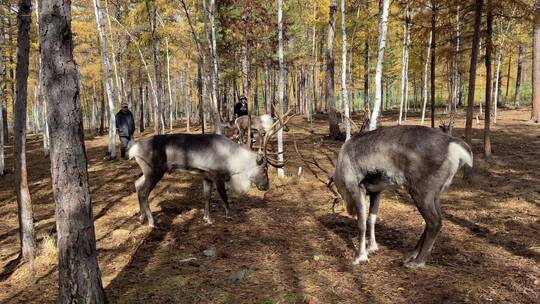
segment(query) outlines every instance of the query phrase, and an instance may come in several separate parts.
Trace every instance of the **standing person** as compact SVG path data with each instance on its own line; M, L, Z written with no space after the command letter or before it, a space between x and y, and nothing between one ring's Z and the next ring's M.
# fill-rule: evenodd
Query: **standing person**
M132 114L128 108L128 103L122 103L120 111L116 115L116 125L117 131L120 137L121 144L120 149L121 147L121 157L125 159L126 150L133 142L133 136L135 129L135 124L134 119Z
M240 116L248 115L248 108L247 97L243 96L242 95L239 99L239 101L235 104L234 109L234 114L235 118L242 117Z

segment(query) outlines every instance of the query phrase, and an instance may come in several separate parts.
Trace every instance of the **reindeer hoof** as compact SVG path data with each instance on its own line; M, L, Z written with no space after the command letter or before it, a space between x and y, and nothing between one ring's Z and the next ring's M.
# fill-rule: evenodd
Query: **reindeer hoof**
M415 260L411 260L413 261L404 262L404 266L411 269L420 268L426 267L425 266L425 262L419 262Z
M411 253L407 256L405 258L403 262L405 264L410 263L414 260L415 260L418 254L417 252L413 252Z
M368 255L366 254L362 255L361 255L354 259L356 260L353 261L353 265L359 265L357 264L368 262Z
M372 245L371 243L367 249L368 253L371 253L377 251L379 249L377 243L373 243Z

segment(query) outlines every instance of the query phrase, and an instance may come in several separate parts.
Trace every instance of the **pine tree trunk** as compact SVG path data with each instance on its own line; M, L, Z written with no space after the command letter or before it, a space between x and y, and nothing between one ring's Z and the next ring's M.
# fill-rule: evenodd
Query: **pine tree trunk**
M115 146L116 126L113 87L114 87L111 76L111 72L108 54L108 50L107 41L105 34L105 28L102 14L99 2L99 0L93 0L95 12L97 28L98 33L100 38L101 48L101 52L103 64L103 73L107 96L109 108L109 136L108 149L111 159L114 159L116 157Z
M317 41L316 36L317 31L316 27L317 13L317 4L315 1L313 4L313 17L314 21L312 29L312 54L311 52L312 60L311 68L312 76L312 103L316 112L319 107L318 104L319 102L317 94L317 68L316 70L317 63L317 56L316 45ZM307 110L312 111L311 108Z
M512 54L510 51L509 56L508 66L507 73L507 80L506 85L505 98L505 102L508 102L509 89L511 74L511 66L512 58Z
M460 64L460 29L461 25L460 14L460 7L458 4L456 11L456 28L455 49L455 53L453 65L454 88L453 95L454 98L451 110L452 114L456 112L460 99L461 84L461 80L459 68ZM453 127L453 123L449 121L449 128L450 128L449 132L451 135Z
M378 47L378 56L376 69L375 82L376 90L375 95L375 100L372 113L371 114L369 126L369 130L375 130L377 126L379 115L382 104L383 93L382 82L383 71L384 55L386 45L388 20L390 0L382 0L382 4L380 16Z
M536 0L536 6L534 23L533 40L533 46L532 79L532 85L533 89L532 96L532 114L531 120L536 123L540 123L540 0Z
M5 107L5 96L4 92L5 84L3 75L4 75L3 53L4 41L4 29L3 22L0 22L0 176L3 176L5 172L4 146L4 121L7 119L4 111ZM4 15L4 8L0 4L0 15Z
M465 138L466 142L472 147L472 127L473 111L475 95L476 74L476 70L478 58L480 38L480 31L482 15L483 0L475 0L474 31L473 40L472 42L471 57L469 75L468 96L467 103L467 112L466 119ZM470 170L466 170L466 175L470 177L472 173Z
M495 124L497 123L498 113L498 106L500 101L501 83L501 78L502 74L501 70L502 58L502 50L499 50L497 57L497 65L496 74L494 99L495 99L493 103L494 113L494 119L493 123Z
M328 33L327 39L326 64L326 101L328 110L329 122L329 137L334 140L339 138L341 135L338 118L335 110L334 91L334 69L335 65L334 50L335 26L336 22L337 0L331 0L330 8L329 12Z
M369 67L370 63L369 42L369 34L366 30L366 35L364 54L364 109L369 109L370 105L370 93L369 86L370 78Z
M428 42L427 53L424 69L424 73L423 88L422 92L423 102L422 110L421 125L423 125L425 120L425 114L427 105L428 95L428 69L430 60L431 52L431 48L433 33L431 30Z
M152 51L156 84L156 95L154 109L154 134L163 134L164 130L164 125L162 103L163 90L162 79L162 75L161 64L159 56L159 44L157 36L157 8L158 2L154 0L146 0L146 5L148 16L152 31L151 34L151 39ZM152 5L149 3L152 2Z
M347 84L347 40L346 29L345 6L345 0L341 0L341 16L342 38L342 52L341 85L341 93L343 102L344 120L346 140L348 140L351 136L351 126L349 108L349 100Z
M51 171L54 197L56 204L56 215L59 261L58 267L59 279L59 303L105 303L106 299L101 281L97 257L96 243L88 181L87 162L84 141L77 69L73 57L73 45L71 27L71 8L70 1L62 0L48 1L40 0L42 10L39 17L41 24L47 24L46 28L40 29L41 55L43 65L43 83L49 105L49 113L48 118L51 130Z
M485 106L484 131L484 156L487 158L491 157L491 137L490 130L491 112L492 90L492 56L493 44L492 40L493 30L493 13L492 0L487 0L487 24L486 47L485 61L486 71Z
M28 184L26 160L26 137L27 115L27 92L29 61L30 41L31 11L31 0L20 0L19 4L18 21L17 55L16 76L16 97L14 107L14 149L16 186L20 232L20 242L22 257L25 260L29 260L32 264L36 253L36 243L31 199Z

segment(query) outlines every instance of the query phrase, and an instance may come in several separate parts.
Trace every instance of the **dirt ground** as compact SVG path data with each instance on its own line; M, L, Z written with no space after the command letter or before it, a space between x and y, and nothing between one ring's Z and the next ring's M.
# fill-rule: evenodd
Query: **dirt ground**
M286 168L287 178L279 181L271 169L271 189L265 193L254 189L244 196L233 196L232 219L227 219L216 195L212 210L215 223L207 226L202 218L202 187L199 179L177 174L167 175L151 194L151 207L160 229L151 230L138 222L138 205L133 183L141 172L134 161L105 161L106 137L97 137L86 140L99 260L105 291L111 303L487 303L540 303L540 128L526 123L530 111L501 111L497 125L493 127L493 157L488 162L482 158L482 126L474 124L475 177L473 183L465 183L458 172L451 188L443 197L444 222L442 231L427 266L422 269L408 269L402 266L402 256L413 248L423 229L423 221L407 193L401 189L384 193L376 229L380 250L370 255L368 264L353 266L354 249L357 245L355 222L340 205L332 212L332 196L307 170L301 178L296 177L301 162L293 151L292 138L296 138L302 153L315 155L330 169L330 164L322 154L338 150L342 143L326 140L327 124L324 117L317 117L313 125L314 133L308 134L309 124L301 117L295 117L293 130L285 135L287 155L292 157ZM42 153L41 142L30 138L28 145L28 171L40 252L35 264L36 283L32 283L27 264L12 272L13 260L18 254L18 227L13 173L0 178L0 303L54 303L57 298L57 275L54 239L55 227L49 163ZM395 124L395 113L385 113L384 125ZM464 121L460 115L455 134L462 136ZM7 167L12 166L12 146L7 146ZM419 124L419 117L409 117L408 124Z

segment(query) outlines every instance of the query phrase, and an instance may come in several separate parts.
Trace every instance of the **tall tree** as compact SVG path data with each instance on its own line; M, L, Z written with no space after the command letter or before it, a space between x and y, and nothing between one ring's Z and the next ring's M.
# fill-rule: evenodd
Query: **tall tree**
M4 88L5 84L4 77L3 51L4 43L4 29L3 22L0 22L0 176L4 175L5 171L4 154L4 120L8 119L4 116L5 99ZM2 4L0 6L0 16L4 13Z
M517 67L516 78L515 87L514 104L516 109L519 109L521 105L520 92L522 76L523 58L523 46L520 44L518 47L518 54Z
M36 245L33 218L32 206L27 177L26 154L27 94L29 63L30 37L31 15L31 0L20 0L18 6L18 28L17 51L16 80L16 97L14 107L14 149L16 186L18 209L18 214L20 229L20 240L22 259L33 261L36 251Z
M407 104L408 94L408 73L409 55L410 33L410 6L407 2L404 14L404 34L403 41L402 64L402 74L401 89L400 110L398 120L398 124L401 125L402 121L403 111Z
M341 17L342 39L342 52L341 85L341 96L343 101L344 115L345 119L344 123L345 125L346 141L351 137L351 126L349 108L349 102L347 86L347 40L346 29L345 6L345 0L341 0Z
M285 91L285 67L284 58L283 25L283 0L278 0L278 44L279 72L279 103L280 113L275 113L278 115L282 115L285 111L284 101ZM280 128L277 133L278 147L278 160L283 162L283 130L284 129ZM278 178L284 178L285 176L284 170L281 168L277 168Z
M431 91L431 95L430 99L431 103L431 127L434 128L435 126L435 106L436 84L436 41L436 33L437 13L438 9L434 1L432 0L431 5L432 14L431 23L432 32L431 43L431 65L430 67L431 71L431 75L430 79L431 83L430 87Z
M152 51L156 84L156 93L154 115L154 134L163 134L164 130L163 112L162 99L163 94L162 75L161 63L159 55L159 43L157 35L157 19L158 15L157 8L158 2L155 0L146 0L146 6L148 17L151 27L151 39Z
M469 84L468 89L467 110L466 119L465 138L467 143L472 147L472 127L473 111L475 95L476 73L476 69L477 65L479 48L480 38L480 31L482 15L483 0L475 0L474 30L471 52L471 56L469 74ZM468 172L469 176L473 172Z
M492 88L492 59L493 43L492 39L493 33L493 9L492 0L487 0L487 24L486 47L485 60L486 72L485 103L484 133L484 154L486 158L491 157L491 139L490 134L491 112Z
M341 134L339 127L339 123L335 108L334 91L335 63L334 52L335 26L336 22L337 0L331 0L329 12L327 43L326 58L326 89L325 94L329 118L329 137L333 139L338 139Z
M384 58L384 54L386 45L388 20L390 0L382 0L382 5L380 8L379 29L378 48L378 56L376 69L375 82L376 89L375 96L375 101L371 115L369 125L369 130L373 130L376 129L380 111L382 102L382 79Z
M533 89L532 104L532 114L531 120L536 123L540 123L540 0L536 0L536 4L534 24L533 39L533 69L532 85Z
M210 37L209 41L211 62L211 84L212 88L211 101L210 109L214 125L214 133L221 134L221 121L218 108L218 79L219 81L218 72L218 66L216 50L216 41L215 18L215 0L210 0L209 3L208 13L208 17L210 24Z
M88 183L87 160L85 149L80 100L78 74L73 55L73 44L71 26L71 0L39 0L41 11L39 17L41 23L48 26L40 28L39 36L41 47L40 55L43 63L43 83L49 106L48 118L51 134L51 172L54 198L56 203L56 218L59 258L58 270L59 274L59 303L105 303L106 299L102 285L98 263L91 202Z
M97 30L99 35L99 40L101 44L101 51L103 66L103 77L105 84L109 108L109 132L108 151L112 160L116 157L115 150L116 128L114 98L113 89L114 85L111 76L111 68L109 60L107 39L105 33L105 29L104 22L99 0L93 0L96 19Z

